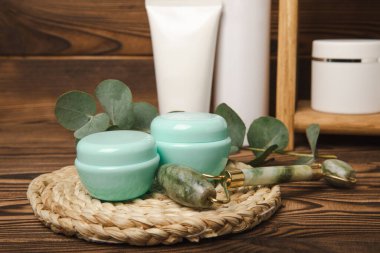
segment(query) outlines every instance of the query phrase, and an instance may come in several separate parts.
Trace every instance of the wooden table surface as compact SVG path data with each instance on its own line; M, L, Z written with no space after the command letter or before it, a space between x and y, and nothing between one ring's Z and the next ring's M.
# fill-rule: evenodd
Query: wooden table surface
M53 120L39 120L37 115L34 120L29 119L22 123L6 122L0 125L0 251L5 252L79 252L83 251L110 252L133 252L137 250L144 252L168 252L172 251L187 252L257 252L310 252L380 252L380 162L379 139L367 138L340 137L333 141L329 136L322 136L321 153L335 153L342 159L350 162L357 171L359 180L355 189L333 189L320 182L286 184L282 186L283 207L269 220L250 231L239 234L229 235L219 238L203 240L199 243L184 242L173 246L137 247L126 245L112 245L91 243L75 238L70 238L53 233L35 218L26 196L27 187L31 180L41 174L55 170L72 163L75 156L73 139L70 133L63 129ZM298 147L303 150L302 140ZM239 158L246 159L243 154Z
M239 234L204 240L197 244L186 242L171 246L159 246L142 248L125 245L112 245L91 243L55 234L41 224L34 215L26 197L26 191L31 180L41 174L53 171L73 163L75 156L73 135L57 124L54 115L54 106L57 96L68 90L77 89L92 92L100 81L109 78L115 78L126 81L132 89L135 101L147 101L157 105L152 58L123 60L116 58L95 57L91 58L42 60L38 58L34 59L3 59L0 63L0 96L0 252L75 252L79 251L104 252L133 252L137 250L144 252L256 252L366 252L380 252L380 137L339 137L323 136L320 145L321 153L333 153L351 164L358 172L359 183L355 189L348 190L328 188L323 182L285 184L281 188L282 192L283 206L272 218L250 231ZM305 150L305 142L302 137L295 146L300 150Z
M144 252L168 252L172 251L187 252L296 252L380 252L380 137L337 137L323 136L319 145L321 153L333 153L350 163L358 172L359 183L355 189L347 190L330 188L321 182L287 184L282 186L283 207L269 220L250 231L239 234L204 240L197 244L186 242L171 246L137 247L126 245L112 245L91 243L55 234L45 227L35 218L26 196L27 187L32 179L43 173L47 173L73 163L75 156L73 135L57 124L53 114L56 97L67 90L76 89L92 92L100 81L109 78L117 78L129 84L133 92L135 101L147 101L157 105L152 59L125 59L117 58L93 57L74 60L63 58L50 59L38 58L2 59L0 63L0 159L0 252L78 252L82 251L105 252L134 252L138 250ZM302 137L295 146L300 150L305 150L305 142ZM240 159L248 159L243 154Z

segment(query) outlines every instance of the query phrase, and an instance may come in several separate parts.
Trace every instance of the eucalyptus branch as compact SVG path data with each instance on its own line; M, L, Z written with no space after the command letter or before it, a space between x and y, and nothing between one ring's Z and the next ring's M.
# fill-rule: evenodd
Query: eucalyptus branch
M95 95L104 109L104 112L96 114L97 109L96 102L93 96L85 92L77 91L71 91L64 94L59 97L56 103L55 112L56 117L59 123L68 130L75 131L74 135L77 141L82 138L90 134L104 131L119 130L130 130L130 129L149 132L151 122L158 114L158 109L149 103L141 102L133 102L131 90L126 84L118 80L109 79L101 82L97 87L95 91Z
M284 155L290 155L300 157L308 157L313 158L314 156L315 155L311 154L300 153L292 151L287 151L277 150L273 153ZM318 158L333 159L337 159L337 156L335 155L321 154L317 156ZM253 151L264 152L266 149L261 148L245 147L241 149Z

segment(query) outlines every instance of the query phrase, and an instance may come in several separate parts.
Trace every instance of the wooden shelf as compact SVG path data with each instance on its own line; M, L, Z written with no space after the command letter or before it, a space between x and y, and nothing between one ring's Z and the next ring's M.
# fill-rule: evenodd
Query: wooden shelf
M294 121L294 127L296 132L304 132L308 125L314 123L318 123L321 128L321 133L338 134L361 135L380 135L380 113L375 114L355 115L325 113L312 110L310 105L310 101L299 101L295 114Z
M315 111L310 108L310 101L296 101L296 94L297 43L298 23L298 10L299 0L279 0L279 18L278 41L278 51L276 97L276 117L282 121L287 127L289 131L289 141L288 150L294 149L294 132L304 132L308 125L315 123L319 124L321 128L321 133L336 134L359 135L380 135L380 113L364 115L349 115L325 113Z

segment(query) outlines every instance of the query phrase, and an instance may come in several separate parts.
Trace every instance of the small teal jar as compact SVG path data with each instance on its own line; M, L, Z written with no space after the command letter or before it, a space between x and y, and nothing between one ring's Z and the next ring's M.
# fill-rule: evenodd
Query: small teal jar
M147 192L151 187L159 162L155 141L152 136L146 133L138 131L121 130L97 133L87 136L80 140L77 146L77 156L75 164L81 181L91 196L106 201L123 201L136 198Z
M223 118L216 114L204 113L182 112L175 112L162 115L157 117L152 121L151 128L151 133L156 140L158 152L161 158L161 164L174 163L191 167L203 173L214 175L219 175L224 169L228 160L228 157L231 144L231 140L228 134L227 123Z

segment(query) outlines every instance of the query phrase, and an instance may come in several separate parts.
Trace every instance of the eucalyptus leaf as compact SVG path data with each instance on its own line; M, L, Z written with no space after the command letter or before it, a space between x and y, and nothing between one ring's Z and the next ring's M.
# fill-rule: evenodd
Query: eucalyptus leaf
M87 123L96 112L96 101L92 96L87 93L79 91L72 91L65 93L59 97L56 103L55 110L55 115L59 123L65 128L73 131L78 129Z
M96 96L99 100L102 106L109 116L113 125L116 125L122 129L131 129L134 123L134 119L132 99L132 95L130 90L127 85L122 82L118 80L109 79L101 82L97 87L95 92Z
M86 136L91 134L104 131L109 127L109 123L110 119L108 115L105 113L101 113L94 116L92 116L90 120L83 126L79 129L74 132L74 134L75 138L80 139L81 139Z
M317 124L312 124L307 127L306 132L307 139L309 143L313 156L316 157L317 155L317 141L319 136L320 130L320 126Z
M150 126L153 119L157 116L158 116L158 111L156 107L148 103L144 102L133 103L133 109L135 121L133 127L133 129L149 132L150 130Z
M273 151L280 151L284 149L288 145L289 137L288 131L285 125L279 120L273 117L265 116L266 117L261 117L253 121L249 129L247 136L250 147L254 148L258 148L267 150L271 146L275 145L279 146ZM263 151L254 150L256 157L260 156Z
M231 137L231 145L236 147L238 148L242 147L244 140L246 131L246 127L244 123L237 113L230 107L227 104L223 103L219 105L218 105L215 111L215 113L219 115L225 119L227 123L230 139Z
M229 154L232 155L230 154L234 154L238 152L239 152L240 148L236 146L231 146Z
M266 149L265 151L260 153L255 159L249 162L250 165L254 167L257 166L263 165L266 161L266 158L277 149L278 149L278 145L276 144L274 144Z

